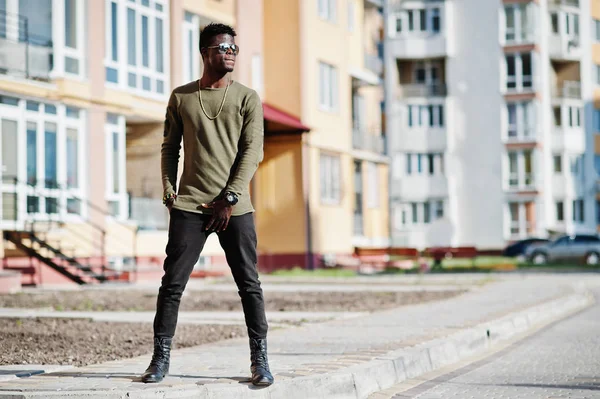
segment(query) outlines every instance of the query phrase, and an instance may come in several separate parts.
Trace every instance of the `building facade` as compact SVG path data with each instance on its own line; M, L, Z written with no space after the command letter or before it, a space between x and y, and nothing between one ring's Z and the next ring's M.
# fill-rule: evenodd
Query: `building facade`
M388 159L384 154L381 118L382 89L381 80L382 67L380 42L383 17L378 2L355 0L286 1L258 0L42 0L36 1L0 0L0 153L2 165L1 229L6 232L35 230L45 243L73 257L116 268L131 261L160 273L167 237L168 215L161 201L160 148L166 104L172 88L201 77L202 63L198 49L199 29L211 21L234 25L241 50L233 78L256 90L264 101L265 127L265 157L251 186L259 238L260 266L265 270L282 267L321 267L326 261L337 262L350 257L355 245L379 246L388 244ZM4 266L18 268L32 263L13 238L4 241ZM210 237L198 267L223 267L226 262L215 235Z
M392 242L396 245L422 248L439 245L472 245L482 248L501 248L508 242L526 237L595 230L595 174L593 170L593 86L591 82L591 21L588 0L488 1L439 1L388 0L386 4L385 67L387 138L392 159L391 186Z

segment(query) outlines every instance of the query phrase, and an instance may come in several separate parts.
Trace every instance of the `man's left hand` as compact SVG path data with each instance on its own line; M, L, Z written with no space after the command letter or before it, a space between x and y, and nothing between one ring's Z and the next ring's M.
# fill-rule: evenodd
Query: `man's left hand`
M212 216L205 228L205 230L213 230L217 232L223 231L227 228L232 212L233 208L227 201L223 199L219 199L208 204L202 204L201 206L206 209L212 209L213 211Z

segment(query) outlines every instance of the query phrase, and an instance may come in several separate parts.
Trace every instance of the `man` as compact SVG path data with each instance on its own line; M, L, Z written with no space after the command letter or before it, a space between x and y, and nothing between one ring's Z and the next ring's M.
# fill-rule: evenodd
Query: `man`
M256 248L257 240L253 217L254 210L249 195L249 184L263 156L264 131L262 105L256 92L232 80L228 74L233 71L239 49L234 40L236 33L231 27L221 24L209 24L200 33L200 49L205 69L201 79L177 88L171 94L167 108L161 156L161 165L164 194L163 201L170 211L169 234L164 265L164 274L158 296L154 327L154 353L151 363L142 377L143 382L160 382L168 373L172 340L175 332L179 305L183 292L208 236L216 232L235 280L242 303L250 344L252 384L262 386L272 385L273 379L268 366L266 338L268 326L265 315L263 295L256 267L257 257ZM179 190L176 185L179 154L183 138L184 164Z

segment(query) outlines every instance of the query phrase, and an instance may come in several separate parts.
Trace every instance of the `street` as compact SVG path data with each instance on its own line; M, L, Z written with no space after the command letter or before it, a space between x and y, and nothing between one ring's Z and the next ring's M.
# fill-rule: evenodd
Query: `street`
M575 399L600 398L600 306L598 302L600 298L600 289L595 288L594 293L596 304L580 313L551 325L531 336L497 353L417 386L390 396L396 399L415 398L422 399L477 398L495 399L506 398L542 399L570 398Z

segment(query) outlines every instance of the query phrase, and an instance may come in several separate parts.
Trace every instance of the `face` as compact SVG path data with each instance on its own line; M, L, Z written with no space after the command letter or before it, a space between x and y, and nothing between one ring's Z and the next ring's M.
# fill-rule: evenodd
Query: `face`
M234 68L238 49L235 45L234 38L228 34L221 34L214 37L211 44L208 48L203 49L203 56L205 68L218 73L223 73L232 72ZM235 51L229 46L233 45L236 51Z

